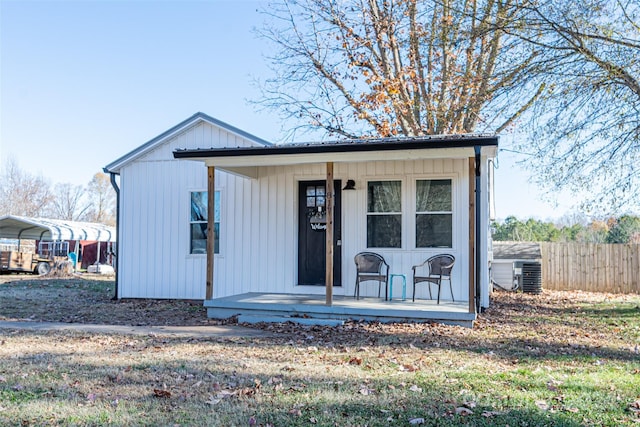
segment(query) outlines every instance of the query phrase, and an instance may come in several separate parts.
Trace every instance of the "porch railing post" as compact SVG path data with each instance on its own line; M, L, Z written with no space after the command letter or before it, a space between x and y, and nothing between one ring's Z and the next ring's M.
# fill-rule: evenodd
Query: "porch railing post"
M334 201L335 193L333 173L334 166L333 162L327 162L326 165L326 269L325 273L326 293L326 306L332 306L334 277L333 273L334 247Z

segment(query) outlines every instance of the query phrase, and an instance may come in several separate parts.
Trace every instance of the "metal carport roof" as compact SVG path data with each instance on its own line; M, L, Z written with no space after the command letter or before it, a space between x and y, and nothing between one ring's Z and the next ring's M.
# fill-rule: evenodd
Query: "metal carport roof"
M105 242L116 242L116 232L115 227L97 223L82 222L40 218L31 218L8 215L0 218L0 238L17 239L48 240L83 240Z

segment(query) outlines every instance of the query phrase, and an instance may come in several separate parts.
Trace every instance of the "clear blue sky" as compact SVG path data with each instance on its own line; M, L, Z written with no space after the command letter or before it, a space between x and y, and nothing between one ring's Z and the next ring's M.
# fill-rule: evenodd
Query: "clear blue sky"
M57 182L85 184L106 165L195 113L200 111L268 140L279 141L281 125L277 115L258 111L246 100L258 98L259 92L253 82L255 78L264 78L268 72L264 55L268 53L269 45L254 35L251 28L260 27L265 17L256 11L267 2L210 0L204 1L23 1L0 0L0 168L8 156L15 158L22 169ZM496 203L498 219L513 214L521 218L535 217L540 219L557 218L572 209L569 204L554 207L542 201L540 190L527 182L528 174L514 162L521 159L507 152L500 152L496 179Z

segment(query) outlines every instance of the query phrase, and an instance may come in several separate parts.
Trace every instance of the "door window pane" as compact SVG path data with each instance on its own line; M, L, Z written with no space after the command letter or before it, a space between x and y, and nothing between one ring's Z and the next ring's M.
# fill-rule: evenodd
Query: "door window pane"
M314 187L307 187L306 192L306 207L314 207L325 206L325 186L316 186Z
M367 188L367 247L372 248L398 248L402 247L402 216L401 181L369 181Z

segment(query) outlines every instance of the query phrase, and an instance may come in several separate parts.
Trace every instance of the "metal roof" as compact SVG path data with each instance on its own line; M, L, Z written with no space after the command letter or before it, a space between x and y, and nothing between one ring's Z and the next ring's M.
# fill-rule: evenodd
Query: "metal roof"
M174 158L238 157L247 156L260 156L300 154L338 153L409 150L463 148L478 146L498 146L498 137L494 135L476 134L461 134L459 135L439 135L408 137L374 138L353 139L322 142L294 143L279 145L248 147L236 147L185 149L178 149L174 151Z
M85 222L69 221L55 219L31 218L8 215L0 218L0 237L12 239L24 239L53 241L58 240L82 240L106 242L116 242L116 228L102 224Z

